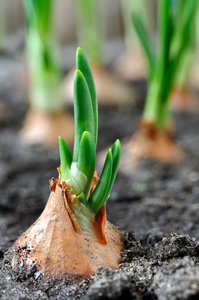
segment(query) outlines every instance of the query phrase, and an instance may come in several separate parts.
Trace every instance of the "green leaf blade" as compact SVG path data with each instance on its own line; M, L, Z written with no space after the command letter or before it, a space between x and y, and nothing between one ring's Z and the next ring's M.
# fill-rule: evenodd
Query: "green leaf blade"
M95 169L96 157L96 151L94 139L92 135L88 132L84 132L81 139L80 143L79 156L78 154L77 168L86 175L87 179L87 183L83 191L87 199L90 189Z
M96 215L98 214L105 203L107 199L106 197L107 195L107 191L108 191L112 173L113 161L111 149L110 148L107 154L104 166L98 183L95 189L88 200L89 205Z
M25 9L26 13L26 17L28 30L30 30L36 27L40 35L40 38L45 39L45 36L48 35L50 30L51 30L52 20L52 4L53 4L52 0L47 0L43 1L37 0L24 0Z
M161 75L165 73L168 64L169 58L169 53L171 41L173 35L172 26L172 21L170 7L171 5L170 0L163 0L159 5L159 16L160 38L160 57L161 71Z
M59 137L59 144L60 156L61 174L61 180L64 181L68 180L70 177L70 169L72 161L72 157L70 151L67 146L63 138Z
M86 131L90 132L93 137L94 135L94 122L93 109L89 89L85 78L81 71L77 70L76 69L74 80L74 110L75 132L75 136L73 154L73 160L74 162L78 160L78 156L80 144L80 142L83 132Z
M96 90L93 77L90 66L85 54L84 54L83 50L79 47L77 50L76 55L76 68L81 71L85 78L89 89L92 103L94 120L95 144L97 144L98 130L98 108L97 99Z
M109 185L109 187L107 191L106 198L107 199L110 193L114 183L117 173L119 165L121 153L121 145L119 139L114 143L112 150L110 151L112 152L113 164L111 178Z
M142 21L138 13L134 12L132 14L132 19L133 23L141 44L145 53L148 63L148 65L150 77L150 79L153 75L155 64L155 57L151 46L150 43L146 30Z

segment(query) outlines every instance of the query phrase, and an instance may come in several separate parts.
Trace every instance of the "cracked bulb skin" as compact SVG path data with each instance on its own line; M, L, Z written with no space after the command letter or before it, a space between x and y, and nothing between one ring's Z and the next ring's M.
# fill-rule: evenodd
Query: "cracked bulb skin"
M72 192L70 187L65 185L59 180L52 179L51 184L51 194L44 210L41 215L37 220L14 244L11 249L14 253L12 263L12 267L16 274L19 274L21 270L29 271L35 267L43 280L52 279L62 279L67 278L70 282L80 281L96 273L99 267L103 267L116 268L121 260L121 252L124 247L119 230L115 228L112 224L106 221L106 215L105 206L102 210L96 220L95 228L98 230L98 237L95 239L92 237L82 235L81 230L73 213L70 207L72 200Z

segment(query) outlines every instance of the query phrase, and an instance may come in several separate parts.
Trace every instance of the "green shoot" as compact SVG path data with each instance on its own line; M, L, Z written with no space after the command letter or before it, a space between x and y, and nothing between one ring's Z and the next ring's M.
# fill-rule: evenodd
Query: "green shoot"
M74 112L75 126L75 137L74 146L73 161L77 161L80 142L83 132L86 131L90 132L93 137L94 137L94 120L93 109L91 101L91 98L89 90L88 85L84 76L80 70L77 70L75 74L74 81L74 108L75 114Z
M192 32L195 13L197 9L198 1L194 0L186 1L162 0L158 2L159 6L159 25L158 48L157 55L150 43L150 40L148 36L147 31L139 14L135 11L133 11L133 23L139 38L148 62L149 76L149 84L148 91L144 113L144 119L155 124L160 129L165 129L167 123L169 118L169 104L168 106L169 97L173 88L177 77L180 71L180 67L183 62L184 56L192 41Z
M147 33L143 24L139 16L140 15L134 14L134 18L133 19L135 28L142 42L143 48L145 52L145 54L147 58L149 72L151 75L151 73L154 68L155 61L154 54L152 50L152 46L150 45L150 41L148 37Z
M77 23L77 29L78 41L81 46L84 47L87 56L92 65L97 65L101 64L102 56L101 58L102 52L101 46L102 44L102 33L100 29L101 25L99 27L99 7L100 5L98 1L94 0L75 0L75 7Z
M101 176L97 186L88 201L93 211L94 211L97 215L105 203L112 188L117 172L119 164L120 156L121 152L121 148L119 140L117 140L114 145L112 149L113 150L109 149Z
M60 174L61 180L65 182L72 187L77 199L84 205L83 212L88 211L88 216L91 212L96 216L98 215L105 204L113 185L117 173L120 157L121 149L119 140L116 141L112 149L108 151L107 156L101 176L97 185L92 194L90 194L91 187L95 169L96 157L96 148L98 128L98 113L97 100L94 82L87 58L81 48L78 47L76 55L76 64L77 68L74 79L74 99L75 139L74 143L73 156L70 153L63 139L59 137L60 158L61 164L61 169ZM75 215L79 217L79 211Z
M183 90L189 90L190 88L190 74L191 68L193 61L194 44L192 48L191 46L189 50L188 48L186 52L184 55L183 61L180 67L180 70L178 74L177 75L175 82L175 86L177 89L179 88Z
M27 60L29 71L30 87L29 91L30 95L31 107L36 110L46 112L54 112L62 110L63 105L60 92L61 76L59 69L56 62L55 53L55 44L53 32L53 25L52 8L53 1L51 0L42 1L38 0L24 0L27 28L26 50L27 54Z
M198 8L197 6L197 12L193 14L192 19L192 26L191 33L187 42L184 52L182 63L180 64L179 71L177 74L175 82L175 87L184 89L185 90L190 88L190 74L191 68L193 61L194 56L193 54L196 48L197 38L197 23L196 21L198 17L197 15L199 6ZM177 7L175 7L179 9L175 12L178 14L179 21L179 25L182 21L183 15L183 2L180 2L182 6ZM175 43L177 43L179 39L183 38L181 37L183 36L177 36L175 40ZM174 49L175 51L175 47L174 45Z
M152 1L140 0L135 0L131 1L127 0L122 0L121 2L122 8L122 12L124 27L125 39L127 50L128 50L134 53L138 53L138 55L141 51L140 47L140 43L136 33L132 25L132 10L134 10L139 13L142 17L146 28L151 37L153 37L155 28L154 27L155 23L152 17L154 9Z
M76 61L77 69L79 69L84 75L89 88L90 95L92 102L93 111L94 123L94 136L95 142L97 145L98 126L98 111L97 98L96 91L90 66L87 60L85 60L85 56L81 49L79 47L77 50L78 53Z

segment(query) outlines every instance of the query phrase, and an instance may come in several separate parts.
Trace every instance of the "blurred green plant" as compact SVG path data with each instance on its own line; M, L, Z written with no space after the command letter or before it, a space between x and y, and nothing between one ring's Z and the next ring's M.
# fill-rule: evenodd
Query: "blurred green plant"
M3 0L0 0L0 51L3 51L5 47L5 19L4 6L5 4Z
M124 27L125 41L127 49L131 51L140 53L141 49L140 50L141 46L139 40L139 39L132 24L132 11L136 11L141 16L144 23L144 25L147 29L150 36L150 40L154 38L156 20L154 20L154 1L148 0L150 1L140 0L122 0L121 2L122 8L122 12Z
M55 41L53 29L53 0L24 0L26 19L27 27L26 50L30 85L29 90L29 94L32 108L39 111L46 112L52 112L61 111L63 104L60 92L61 74L56 62L55 45Z
M100 65L102 58L102 24L99 23L99 10L100 2L95 0L75 0L75 7L77 23L77 28L78 42L84 49L89 61L93 65Z
M193 23L197 9L198 1L196 0L158 0L158 21L159 25L158 38L158 49L154 49L154 45L150 41L147 29L144 25L139 13L133 10L133 23L139 38L147 60L149 77L149 83L147 97L144 112L144 119L156 125L160 129L165 129L169 119L169 97L174 86L177 77L180 76L181 67L185 58L186 52L192 42L193 31Z
M112 149L109 149L106 158L104 166L99 180L92 194L90 192L95 169L96 157L96 148L98 132L98 111L96 91L90 67L86 57L81 48L78 48L76 55L76 69L74 80L74 108L75 130L75 138L74 142L73 155L72 155L63 139L59 136L60 158L61 166L59 170L61 180L66 182L73 190L79 201L78 208L74 212L79 224L80 224L81 228L85 226L86 219L93 219L93 216L98 216L102 208L105 204L113 185L117 173L120 157L121 148L119 140L116 141Z
M176 77L175 85L177 88L179 87L183 89L188 90L190 85L190 74L191 68L193 61L197 43L197 24L196 22L199 5L197 5L192 17L190 33L187 39L187 41L184 47L184 52L182 62L180 63L179 70ZM183 1L177 0L179 1L173 2L175 13L176 11L176 16L178 20L179 25L183 20L183 14L184 6ZM182 34L180 39L184 39L184 35ZM176 37L176 43L177 45L179 36L177 39ZM174 48L175 46L175 41L174 43Z

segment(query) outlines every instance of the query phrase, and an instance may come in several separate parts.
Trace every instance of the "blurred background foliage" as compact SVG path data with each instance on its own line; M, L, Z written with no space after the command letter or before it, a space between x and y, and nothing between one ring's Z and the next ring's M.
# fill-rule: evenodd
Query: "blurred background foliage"
M97 8L96 17L98 20L103 43L101 44L102 51L101 58L105 64L114 62L116 58L120 55L125 48L129 48L136 54L141 51L141 47L131 22L131 11L134 9L139 9L146 26L150 33L152 43L154 43L157 36L156 32L157 28L156 12L157 10L157 0L136 0L132 1L122 0L108 0L110 1L101 0ZM60 63L62 70L66 71L74 65L74 61L66 57L72 57L74 50L77 46L84 47L81 43L82 37L78 38L80 29L77 19L78 13L75 7L78 1L66 0L56 0L53 4L53 11L54 29L58 45L60 49ZM5 53L14 54L24 53L24 49L26 30L26 26L23 0L0 0L0 51ZM199 42L199 26L196 26L197 46ZM96 2L92 0L91 2ZM198 23L198 18L196 18Z
M4 50L12 53L24 44L25 34L25 20L24 9L22 0L0 0L0 20L1 48L4 48ZM56 35L58 43L62 46L66 46L77 45L77 35L75 15L75 5L74 1L68 0L55 0L54 3L54 22ZM101 15L102 25L105 29L106 40L122 38L123 34L123 28L121 11L120 2L119 0L111 0L107 1L103 0L100 3L100 9L97 13ZM70 54L71 53L69 48L68 50ZM67 63L72 65L71 62Z

